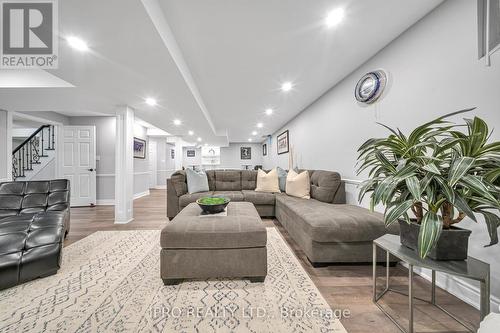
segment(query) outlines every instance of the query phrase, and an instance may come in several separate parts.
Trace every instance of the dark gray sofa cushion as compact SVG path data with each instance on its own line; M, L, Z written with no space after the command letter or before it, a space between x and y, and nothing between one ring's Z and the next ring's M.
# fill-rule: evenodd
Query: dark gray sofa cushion
M282 205L279 209L287 209L287 214L294 220L286 222L300 228L314 241L319 242L355 242L370 241L379 237L387 233L383 220L383 215L358 206L343 204L327 204L314 199L304 199L296 198L284 195L276 195L276 205Z
M208 182L210 192L211 191L215 191L215 170L208 170L206 171Z
M24 194L24 190L26 183L24 182L6 182L0 184L0 195L10 195L8 194L22 195Z
M241 191L242 187L241 186L241 171L235 170L228 170L224 171L220 170L215 170L215 191Z
M38 194L42 193L43 194L48 193L50 188L50 184L49 181L28 181L26 185L25 190L25 194Z
M228 198L232 201L244 201L244 196L242 192L240 191L214 191L213 194L215 196L220 196Z
M178 198L179 197L189 192L188 191L185 171L180 170L171 175L171 182Z
M254 204L255 205L275 205L275 195L274 193L262 192L257 192L253 190L243 190L242 192L244 196L244 201L250 202Z
M17 195L0 195L0 209L18 210L21 209L22 204L23 200L23 196Z
M213 195L213 192L209 191L207 192L201 192L189 194L189 193L182 195L179 199L179 204L181 207L185 207L191 203L195 202L198 199L202 197L209 196Z
M241 173L242 190L253 190L256 188L257 176L257 171L255 170L242 170Z
M341 178L339 173L335 172L319 170L309 171L311 186L311 198L324 202L328 203L332 203L336 192L337 192L341 183Z

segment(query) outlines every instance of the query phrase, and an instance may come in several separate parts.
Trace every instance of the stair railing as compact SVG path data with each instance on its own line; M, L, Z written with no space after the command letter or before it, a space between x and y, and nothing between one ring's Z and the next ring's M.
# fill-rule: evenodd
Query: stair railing
M26 176L25 171L33 170L33 164L40 164L40 157L48 157L44 153L48 150L55 150L55 134L53 125L42 125L22 143L13 150L12 155L12 171L13 179L16 180L17 178Z

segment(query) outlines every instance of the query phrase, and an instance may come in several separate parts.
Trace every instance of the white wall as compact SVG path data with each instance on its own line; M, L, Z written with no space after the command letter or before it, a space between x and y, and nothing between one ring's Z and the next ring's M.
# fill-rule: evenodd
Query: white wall
M69 125L70 121L70 117L61 114L56 112L48 111L37 111L35 112L18 112L20 113L34 116L40 118L46 119L51 121L60 123L64 125Z
M29 180L35 181L36 180L46 180L55 179L56 177L56 165L55 153L51 156L46 158L50 158L39 172L32 176ZM42 163L46 163L43 160Z
M134 158L134 195L135 197L149 194L150 173L149 166L149 144L147 134L147 129L143 126L136 123L134 126L134 137L142 139L146 141L146 159Z
M262 165L263 161L262 158L262 145L258 143L230 143L228 147L221 147L221 168L228 169L232 168L241 169L243 165ZM242 160L241 157L240 147L251 147L251 160Z
M149 142L156 141L157 153L157 168L156 173L157 171L156 185L161 187L166 185L166 179L169 178L172 173L175 172L175 159L171 158L170 150L173 149L175 150L175 146L171 143L167 143L165 137L149 137Z
M242 165L251 165L252 167L256 165L262 165L263 161L262 152L262 145L259 143L230 143L228 147L221 147L220 149L221 165L214 167L217 169L242 169ZM188 167L194 165L199 166L201 163L201 149L197 148L183 147L183 166ZM241 160L240 147L251 147L251 160ZM187 157L187 150L192 150L193 148L196 152L195 157Z
M345 179L364 179L355 175L356 150L367 138L386 136L388 132L374 122L381 122L407 132L417 125L449 112L473 106L478 109L467 117L476 115L483 118L492 128L500 126L500 51L493 54L491 67L485 67L484 62L477 59L476 1L464 0L448 0L334 87L273 135L271 147L268 147L268 156L264 158L264 167L288 166L288 154L276 156L276 134L285 129L290 130L290 142L296 153L296 165L304 168L334 170L339 171ZM491 264L492 293L495 304L500 303L500 260L498 256L500 245L484 248L489 241L484 223L475 224L466 220L461 226L473 230L469 247L470 254ZM390 84L382 100L369 107L357 105L353 93L357 81L365 72L383 67L390 75ZM477 286L455 279L445 279L440 283L472 304L478 305ZM354 185L347 185L349 202L355 202L357 189ZM500 135L498 127L490 139L499 141Z
M68 124L74 126L87 126L92 125L96 127L96 156L97 160L96 183L96 192L97 202L110 202L114 199L115 177L115 156L116 122L116 118L112 116L107 117L69 117Z

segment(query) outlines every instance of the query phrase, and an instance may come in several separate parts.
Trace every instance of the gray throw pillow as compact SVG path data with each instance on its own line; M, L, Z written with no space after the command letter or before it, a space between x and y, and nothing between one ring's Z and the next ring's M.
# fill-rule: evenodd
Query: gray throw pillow
M281 192L285 192L286 190L286 185L287 171L279 167L277 167L277 170L279 182L279 187Z
M197 171L188 168L187 170L186 168L186 173L188 192L189 194L201 192L205 192L209 191L208 179L206 174L203 170Z

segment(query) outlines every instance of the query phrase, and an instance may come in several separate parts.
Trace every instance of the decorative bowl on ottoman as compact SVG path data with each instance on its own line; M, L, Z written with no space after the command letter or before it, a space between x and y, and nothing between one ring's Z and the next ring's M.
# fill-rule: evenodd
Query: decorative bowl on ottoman
M230 199L229 198L221 197L202 197L196 201L199 206L203 211L204 213L211 214L215 214L223 212L226 207L230 201Z

